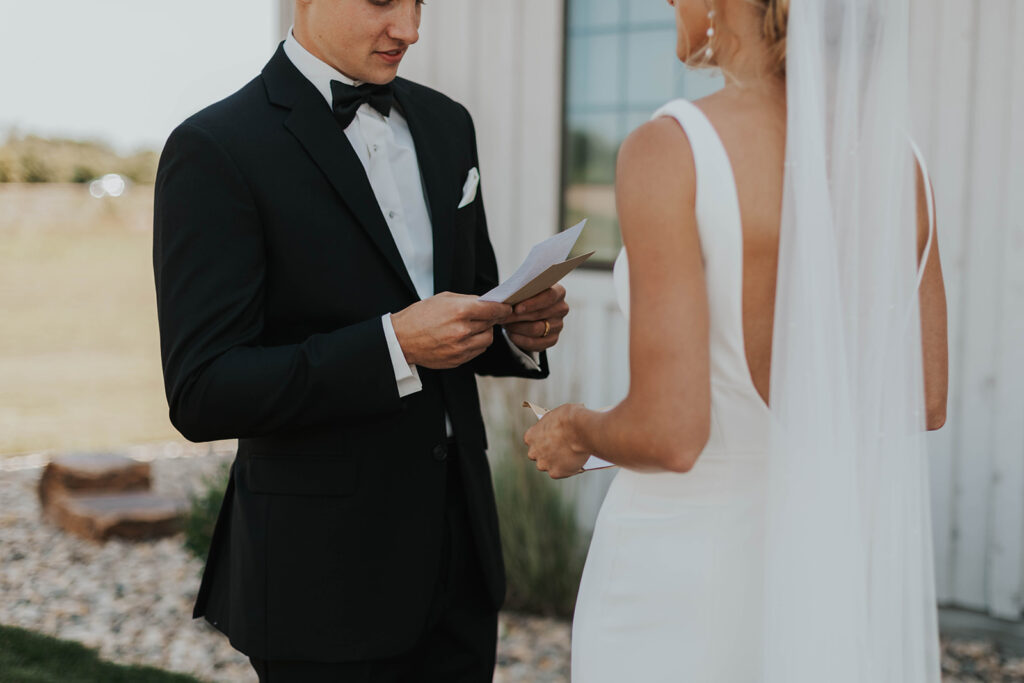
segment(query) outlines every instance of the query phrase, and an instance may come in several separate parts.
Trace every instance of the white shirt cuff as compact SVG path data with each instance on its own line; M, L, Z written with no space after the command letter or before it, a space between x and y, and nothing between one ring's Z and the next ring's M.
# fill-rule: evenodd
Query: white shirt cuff
M541 372L541 368L539 364L539 356L536 352L528 353L519 348L511 341L505 328L502 328L502 334L504 338L514 355L525 369Z
M386 338L398 389L399 397L404 397L422 390L422 383L418 375L417 367L408 363L405 359L404 352L397 338L391 318L391 314L387 314L382 317L384 334Z

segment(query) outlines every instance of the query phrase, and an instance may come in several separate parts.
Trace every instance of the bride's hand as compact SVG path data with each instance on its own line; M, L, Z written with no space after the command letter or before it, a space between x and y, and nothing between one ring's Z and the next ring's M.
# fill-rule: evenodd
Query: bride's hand
M575 416L586 408L580 404L566 404L547 413L532 427L525 433L524 440L529 447L528 457L535 462L538 470L546 472L554 479L566 478L583 472L583 466L589 457L589 453L582 444Z

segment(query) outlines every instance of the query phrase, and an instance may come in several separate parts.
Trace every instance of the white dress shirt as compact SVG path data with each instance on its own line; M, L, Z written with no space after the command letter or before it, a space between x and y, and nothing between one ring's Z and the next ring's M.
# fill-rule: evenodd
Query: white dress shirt
M386 118L367 103L359 107L353 121L344 131L365 170L375 196L418 295L422 300L434 296L433 240L432 227L413 138L407 121L395 107ZM299 72L309 80L324 97L328 107L333 110L333 96L330 83L334 80L353 86L361 85L319 59L302 46L289 29L283 51ZM403 397L423 389L416 366L408 363L395 333L390 312L381 317L399 393ZM540 369L536 361L505 338L525 368Z

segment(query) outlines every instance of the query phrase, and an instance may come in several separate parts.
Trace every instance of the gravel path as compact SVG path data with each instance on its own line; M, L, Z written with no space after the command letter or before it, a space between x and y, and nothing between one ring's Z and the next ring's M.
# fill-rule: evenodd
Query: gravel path
M122 663L138 663L191 674L210 681L255 683L256 679L245 657L233 650L221 633L190 617L202 564L183 549L181 536L145 543L110 542L101 546L67 534L41 521L36 487L45 459L42 455L0 459L0 623L15 626L82 643L99 650L103 658ZM568 680L569 627L564 622L503 614L500 627L498 683L554 683ZM155 490L174 495L186 495L231 458L231 443L206 446L170 444L129 449L130 456L152 461Z
M0 623L22 627L97 648L105 659L123 663L138 663L191 674L208 681L256 683L246 659L231 648L221 633L190 617L202 564L183 549L180 537L135 544L113 541L101 546L64 533L41 521L35 489L45 456L0 459ZM563 621L502 614L496 683L562 683L569 679L569 625ZM231 456L231 443L208 445L165 444L128 449L128 454L152 462L155 490L175 495L188 495L207 476L216 472ZM942 654L945 683L1024 683L1024 659L1003 656L991 643L980 641L945 641Z

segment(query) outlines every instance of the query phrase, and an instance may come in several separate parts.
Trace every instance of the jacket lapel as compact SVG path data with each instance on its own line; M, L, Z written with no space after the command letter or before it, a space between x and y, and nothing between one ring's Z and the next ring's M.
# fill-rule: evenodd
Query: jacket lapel
M455 213L461 187L457 187L452 181L454 177L450 152L445 143L447 139L439 133L449 126L437 118L437 113L417 102L406 81L397 78L394 83L396 99L409 126L414 142L428 203L432 224L434 277L435 293L450 290L454 257Z
M263 75L271 102L292 109L284 125L295 136L341 197L404 284L415 298L419 298L377 201L363 166L344 133L320 94L294 67L280 48L264 70Z

